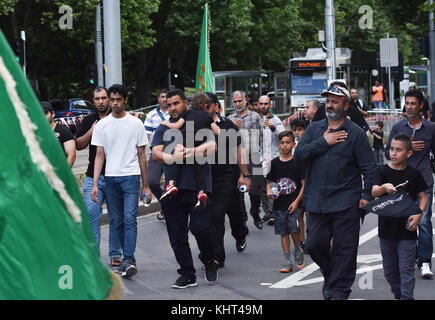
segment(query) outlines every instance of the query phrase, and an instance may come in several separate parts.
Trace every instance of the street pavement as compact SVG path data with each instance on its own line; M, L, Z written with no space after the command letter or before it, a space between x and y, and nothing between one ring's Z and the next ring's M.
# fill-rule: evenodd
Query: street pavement
M193 302L203 300L225 301L226 300L322 300L321 290L324 280L317 266L307 254L305 267L299 271L283 274L279 272L283 257L280 242L280 237L274 234L274 228L267 224L261 232L255 227L250 216L248 223L249 230L248 243L245 252L237 253L227 220L225 240L226 256L225 268L220 269L217 281L213 283L206 280L198 256L199 251L194 237L189 233L189 241L197 274L198 286L185 289L174 289L170 287L179 276L176 271L178 267L168 237L165 224L157 220L156 212L138 217L138 233L136 255L138 274L131 278L122 280L127 290L124 299L133 300L188 300ZM392 300L392 296L383 274L377 231L377 216L370 214L366 218L360 232L360 245L358 253L358 269L350 299L363 300ZM416 270L415 298L421 300L435 300L434 280L426 280L421 278ZM103 263L108 264L108 225L102 227L101 251ZM246 204L249 211L249 201L246 195Z

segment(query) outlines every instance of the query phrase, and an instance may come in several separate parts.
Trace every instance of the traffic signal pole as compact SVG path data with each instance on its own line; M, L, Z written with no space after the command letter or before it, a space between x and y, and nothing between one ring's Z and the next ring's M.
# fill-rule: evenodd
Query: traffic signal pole
M101 18L101 13L100 4L98 4L95 11L95 62L97 66L97 85L100 86L104 86L104 82L103 61L103 45L102 41Z
M434 100L435 90L435 29L433 9L432 8L433 0L429 0L430 7L429 16L429 57L430 79L430 99L429 104L431 107L431 104L435 99Z
M120 14L120 0L103 0L104 30L104 54L106 71L105 78L105 84L107 88L115 84L122 84L122 69L121 46L121 37Z

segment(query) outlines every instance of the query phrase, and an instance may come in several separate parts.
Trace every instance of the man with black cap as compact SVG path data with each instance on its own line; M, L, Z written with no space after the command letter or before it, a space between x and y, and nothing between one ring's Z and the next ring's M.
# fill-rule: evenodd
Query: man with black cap
M348 299L356 274L356 262L359 239L360 219L360 208L371 200L371 188L376 166L375 160L366 134L358 125L346 118L345 113L349 106L350 95L347 89L332 85L321 95L326 97L326 112L327 118L310 124L302 137L295 150L294 157L295 161L306 161L308 165L303 201L309 214L308 219L309 236L306 243L313 261L319 265L324 278L323 295L325 299ZM361 175L365 177L363 190ZM332 249L330 241L333 237Z
M73 135L69 129L61 124L57 124L54 120L55 114L54 110L51 104L46 101L42 101L41 105L44 111L45 115L51 126L67 157L67 161L71 168L72 168L76 158L76 143Z

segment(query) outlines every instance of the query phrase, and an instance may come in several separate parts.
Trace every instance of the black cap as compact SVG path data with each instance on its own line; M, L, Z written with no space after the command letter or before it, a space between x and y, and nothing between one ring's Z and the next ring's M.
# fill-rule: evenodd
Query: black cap
M43 109L44 113L46 113L50 111L50 112L54 112L54 110L51 104L47 101L41 101L41 105Z

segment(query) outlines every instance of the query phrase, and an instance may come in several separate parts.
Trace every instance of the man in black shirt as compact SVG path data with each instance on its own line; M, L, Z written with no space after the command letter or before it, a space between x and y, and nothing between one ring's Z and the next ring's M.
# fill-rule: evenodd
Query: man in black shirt
M89 162L85 178L82 189L83 189L84 199L94 234L98 250L99 252L100 236L100 225L102 213L102 205L106 196L104 175L105 169L104 163L98 183L99 190L98 195L99 202L94 202L91 197L93 182L94 167L96 152L96 146L90 144L92 138L93 130L98 121L106 117L110 112L109 100L106 88L102 87L96 87L93 93L93 102L97 111L89 115L84 118L78 130L77 139L77 150L84 150L89 144ZM121 246L114 230L114 224L113 217L109 216L109 255L112 266L121 266Z
M62 147L67 158L67 161L71 168L72 168L76 158L76 146L74 137L70 130L66 127L60 124L57 124L54 120L55 115L54 110L51 104L46 101L42 101L41 104L43 108L45 115L51 126L56 136Z
M238 186L245 184L249 190L251 182L248 176L248 171L247 164L241 161L242 156L242 152L245 152L241 144L241 137L237 133L240 129L230 120L221 116L218 111L218 101L216 96L212 93L206 92L211 101L209 112L221 130L220 134L216 139L218 147L218 151L215 156L215 162L212 166L212 187L213 191L212 198L212 227L214 235L215 257L218 268L224 266L225 256L224 240L225 228L225 214L228 214L232 234L236 241L236 248L238 252L244 251L247 243L246 238L248 230L239 208L235 208L233 204L238 202L239 198L239 193ZM239 168L235 166L238 162Z

